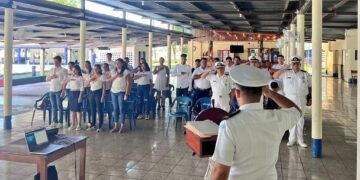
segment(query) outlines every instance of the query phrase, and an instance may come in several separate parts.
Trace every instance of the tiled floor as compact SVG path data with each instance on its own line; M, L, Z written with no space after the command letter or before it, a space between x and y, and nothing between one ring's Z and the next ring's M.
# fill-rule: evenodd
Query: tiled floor
M169 136L164 135L164 113L157 116L155 121L151 120L140 120L135 131L127 131L123 134L111 134L105 131L100 133L83 131L78 132L65 130L61 131L66 134L80 134L89 136L88 143L86 175L87 179L105 180L112 179L183 179L187 180L196 179L202 179L207 167L207 160L192 156L190 150L185 144L181 128L176 130L172 127L169 132ZM313 179L330 180L355 179L356 169L356 87L351 86L336 79L324 78L323 105L323 158L319 159L311 158L311 148L304 149L296 147L288 148L285 141L281 142L280 154L277 166L279 179ZM24 164L0 161L0 179L33 179L36 170L35 166ZM27 112L14 116L14 128L10 131L0 130L0 145L4 145L12 141L23 137L24 128L29 128L31 113ZM55 165L58 170L60 179L75 179L75 153L56 161ZM311 137L310 130L311 123L309 120L311 116L308 110L307 116L305 138L309 145ZM40 112L37 116L37 124L40 125Z

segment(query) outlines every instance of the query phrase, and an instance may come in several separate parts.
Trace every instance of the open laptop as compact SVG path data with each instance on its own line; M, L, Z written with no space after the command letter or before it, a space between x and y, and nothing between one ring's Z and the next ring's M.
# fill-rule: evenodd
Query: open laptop
M42 129L39 129L28 132L25 133L25 140L26 142L30 153L35 154L45 155L50 154L64 147L63 145L54 144L50 144L48 138L47 133L45 128L40 128Z

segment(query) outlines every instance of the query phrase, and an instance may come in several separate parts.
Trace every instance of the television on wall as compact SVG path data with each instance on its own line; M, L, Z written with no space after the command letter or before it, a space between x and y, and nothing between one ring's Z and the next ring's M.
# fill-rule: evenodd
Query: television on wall
M243 53L244 51L244 47L241 45L231 45L230 48L230 52L233 53Z

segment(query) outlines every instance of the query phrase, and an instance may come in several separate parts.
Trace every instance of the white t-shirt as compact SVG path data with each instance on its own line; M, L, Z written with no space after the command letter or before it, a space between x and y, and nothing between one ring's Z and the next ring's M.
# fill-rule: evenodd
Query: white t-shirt
M74 77L76 76L72 76L69 78L69 82L68 83L70 91L84 91L84 80L82 76Z
M73 74L73 70L68 69L70 70L66 71L68 72L67 75L67 80L71 80L69 79L71 78ZM68 82L66 85L66 89L70 89L70 86Z
M137 78L137 84L140 85L146 85L150 84L151 80L153 79L151 71L147 71L143 72L138 72L134 75L136 76L140 76L138 80Z
M200 89L204 90L205 89L209 89L211 86L209 80L200 78L201 79L198 79L194 80L194 85L196 89ZM200 67L199 67L195 69L192 75L193 78L195 75L199 75L206 71L206 68L204 69Z
M111 76L111 72L109 70L108 72L104 72L103 74L104 78L104 80L109 80ZM106 82L105 87L106 90L110 90L111 88L111 82Z
M309 92L309 86L310 88L312 84L311 82L311 78L310 74L305 71L300 71L297 73L296 73L292 70L286 70L285 72L280 75L279 80L282 82L283 86L283 91L286 97L287 96L306 96Z
M127 70L126 70L122 73L124 74L120 77L117 77L113 80L111 88L111 92L114 93L125 92L126 90L126 77L130 72ZM113 77L117 76L117 72L113 71L111 75Z
M191 68L189 65L185 64L177 64L174 69L172 73L172 76L177 77L177 81L176 88L180 88L184 89L185 88L189 88L189 92L192 88L192 81L191 77L192 75ZM181 74L184 73L186 74Z
M274 64L272 67L272 69L274 69L278 70L284 67L285 64Z
M234 116L221 122L219 127L219 131L216 144L215 151L212 158L215 162L231 167L230 169L229 180L237 180L241 179L248 180L277 180L277 173L275 165L278 159L279 148L281 140L285 131L293 127L297 122L302 114L295 108L284 109L280 110L263 110L263 103L253 103L251 104L247 104L240 107L240 112Z
M103 75L99 75L101 76L96 79L91 81L90 82L90 89L91 91L95 91L101 89L102 89L103 82L105 81L105 77Z
M68 76L67 71L65 68L61 67L54 67L50 69L48 76L48 78L56 74L59 77L50 80L50 92L58 92L63 89L62 88L64 82L62 81L66 80L67 76Z

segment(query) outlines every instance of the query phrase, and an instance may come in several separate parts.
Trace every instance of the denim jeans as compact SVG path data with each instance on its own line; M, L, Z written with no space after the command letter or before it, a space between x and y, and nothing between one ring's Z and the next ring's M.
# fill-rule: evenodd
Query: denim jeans
M120 123L125 124L125 113L124 108L125 104L124 100L125 92L121 92L117 93L111 93L112 103L113 103L114 115L114 122L122 122Z
M112 112L113 114L112 110L113 112L112 108L113 108L111 103L112 99L111 98L111 94L110 90L106 90L104 103L104 107L108 115L109 123L111 122L112 118Z
M91 117L92 121L91 124L92 127L96 127L96 113L98 113L99 121L99 127L97 128L102 128L103 124L103 120L104 116L103 110L104 106L102 102L101 104L102 89L94 91L90 91L90 101Z
M176 88L176 97L184 96L188 96L188 88Z
M49 97L50 95L50 100L52 108L53 121L51 122L58 123L58 120L60 120L60 123L63 123L63 111L61 99L60 97L61 91L57 92L50 92Z
M140 109L140 114L144 114L144 112L147 116L149 113L149 97L150 89L150 85L138 85L138 93Z
M91 123L91 115L90 100L90 87L86 87L85 89L84 87L84 96L88 96L85 98L84 97L84 101L83 103L85 104L87 111L88 119L88 123ZM86 113L83 114L85 114L84 117L85 122L86 120Z

